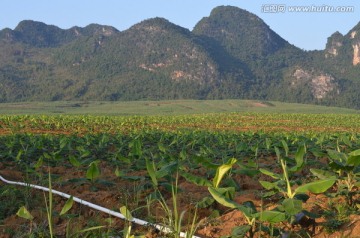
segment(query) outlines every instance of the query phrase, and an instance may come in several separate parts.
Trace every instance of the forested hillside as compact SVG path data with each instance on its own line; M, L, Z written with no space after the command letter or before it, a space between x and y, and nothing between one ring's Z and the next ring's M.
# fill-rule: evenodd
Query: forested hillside
M201 19L191 31L161 18L146 19L124 31L119 31L113 27L93 24L83 28L75 26L69 29L63 29L43 23L28 20L20 22L15 29L1 29L0 34L0 102L71 100L130 100L191 99L219 99L230 98L274 100L360 108L360 28L360 23L344 35L336 32L328 38L328 42L322 51L304 51L290 44L275 32L262 20L250 12L232 6L221 6L212 10L210 15Z

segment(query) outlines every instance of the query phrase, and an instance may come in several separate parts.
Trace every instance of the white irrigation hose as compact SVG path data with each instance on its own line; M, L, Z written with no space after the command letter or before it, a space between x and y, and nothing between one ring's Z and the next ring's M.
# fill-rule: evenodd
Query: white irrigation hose
M120 213L111 210L100 206L75 197L73 197L73 201L77 202L81 204L92 208L116 217L126 220L126 218ZM134 218L130 221L132 222L139 225L146 226L150 226L154 227L158 230L165 233L171 233L174 231L169 228L158 224L153 224L143 220L135 218ZM49 192L50 190L49 188L31 184L21 182L11 181L7 180L0 175L0 180L8 184L18 185L23 186L29 187L44 191ZM53 193L66 198L70 198L72 196L71 195L55 190L51 189L52 194ZM187 234L183 232L180 232L180 237L186 237ZM201 238L197 236L196 236L192 236L192 238Z

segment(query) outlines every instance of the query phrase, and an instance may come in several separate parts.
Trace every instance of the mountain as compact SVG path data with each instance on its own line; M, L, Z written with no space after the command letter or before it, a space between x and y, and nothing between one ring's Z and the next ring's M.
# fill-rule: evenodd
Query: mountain
M204 39L207 45L213 45L208 52L214 51L212 55L222 65L226 65L224 75L241 69L247 74L249 79L245 84L248 91L245 95L248 98L257 98L264 99L273 98L279 100L286 100L289 95L281 97L279 88L285 87L283 80L283 74L284 70L301 62L306 56L305 52L290 44L273 31L270 28L265 22L255 15L245 10L230 6L221 6L212 10L209 17L204 17L194 28L193 33L199 37ZM226 59L220 56L225 52L229 57ZM234 73L232 73L231 78L234 78ZM274 91L274 96L271 96L272 91ZM220 54L216 53L221 49Z
M201 97L201 91L213 84L218 78L217 67L204 48L195 43L189 30L173 24L163 18L154 18L142 22L119 34L97 41L87 39L80 39L63 47L55 53L56 64L70 70L74 83L80 78L84 78L84 85L76 95L76 97L89 100L95 97L108 100L122 100L192 98ZM180 90L186 85L186 90Z
M20 22L14 30L7 28L0 30L0 102L71 100L121 100L206 99L243 98L321 104L356 108L360 108L359 94L360 86L360 23L343 36L339 31L330 36L324 50L304 51L290 44L275 32L262 20L254 14L236 7L228 6L220 6L213 9L210 14L199 21L192 31L174 24L163 18L148 19L136 24L124 31L119 31L113 27L94 24L66 29L36 21L27 20Z
M80 36L88 36L99 35L103 34L107 35L119 32L115 28L107 26L103 26L95 24L92 24L84 28L74 27L70 29L66 30L60 29L59 27L51 25L46 25L45 23L28 20L24 20L19 23L17 27L13 30L9 29L5 29L0 32L0 39L7 42L12 43L17 42L27 44L34 47L57 47L70 42L74 40Z
M289 47L291 45L273 31L257 16L245 10L229 6L223 6L213 9L209 17L204 17L194 28L193 33L213 39L220 43L229 54L239 59L246 60L252 60L262 58L274 53L285 47Z

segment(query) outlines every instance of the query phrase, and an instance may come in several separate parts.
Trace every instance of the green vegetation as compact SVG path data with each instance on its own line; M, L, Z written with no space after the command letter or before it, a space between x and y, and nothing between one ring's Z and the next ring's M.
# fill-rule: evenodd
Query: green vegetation
M209 99L249 99L317 104L354 108L359 108L360 72L360 65L353 65L353 45L358 44L360 33L351 38L351 31L359 30L359 26L354 27L347 35L335 34L330 37L325 50L306 52L290 44L270 29L268 25L255 15L239 8L228 6L214 8L211 14L198 22L192 32L161 18L147 19L121 32L111 27L92 24L84 28L76 27L64 30L57 27L34 21L22 21L14 30L4 29L0 31L0 102L51 101L73 100L106 101L156 100L191 99L200 100ZM310 74L305 80L296 78L293 73L300 69ZM319 76L330 77L326 81ZM334 46L338 54L334 56Z
M222 235L226 237L276 237L297 234L312 237L318 230L315 226L325 227L324 231L335 232L348 226L340 226L355 221L345 218L359 216L359 175L360 121L358 114L271 114L254 113L221 113L169 116L82 116L6 115L0 116L0 174L13 177L19 180L59 189L76 196L85 196L84 199L106 204L111 209L120 210L128 220L115 223L111 218L85 210L82 206L74 203L71 198L66 201L51 194L45 196L31 189L7 185L1 187L0 193L2 214L0 231L5 234L14 235L46 236L50 235L76 237L84 234L97 236L102 233L111 236L137 237L153 231L133 225L128 221L134 217L166 225L172 232L165 237L180 237L179 232L189 230L188 237L195 232L207 237L206 229L216 223L225 224L227 219L221 219L222 215L238 211L244 219ZM8 218L17 212L19 217L14 227ZM311 226L302 225L304 220L311 221ZM252 181L251 188L245 186L246 181ZM242 199L252 195L251 201Z
M141 115L178 115L193 114L216 113L237 112L278 113L290 113L333 114L359 114L358 110L342 108L319 106L304 104L289 103L266 101L244 100L173 100L169 101L139 101L123 102L91 101L69 101L47 102L34 102L0 103L0 114L7 115L41 114L42 115L66 115L70 114L79 115L120 115L124 116Z

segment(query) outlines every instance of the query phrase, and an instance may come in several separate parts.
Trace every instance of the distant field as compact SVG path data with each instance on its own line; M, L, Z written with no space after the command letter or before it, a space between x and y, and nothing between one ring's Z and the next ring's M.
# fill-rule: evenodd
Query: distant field
M80 114L103 115L171 115L194 114L208 113L229 112L238 112L291 113L320 113L343 114L358 114L360 111L350 109L291 103L261 101L249 100L176 100L174 101L142 101L120 102L102 102L104 101L85 102L81 101L77 102L72 101L56 102L32 102L4 103L0 104L0 114L47 114L51 115L62 114Z

